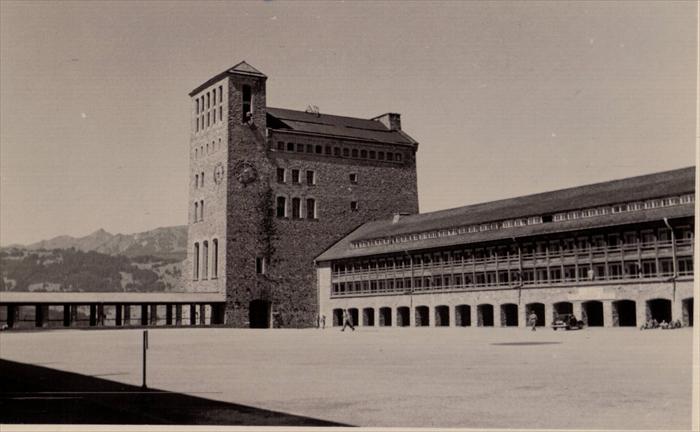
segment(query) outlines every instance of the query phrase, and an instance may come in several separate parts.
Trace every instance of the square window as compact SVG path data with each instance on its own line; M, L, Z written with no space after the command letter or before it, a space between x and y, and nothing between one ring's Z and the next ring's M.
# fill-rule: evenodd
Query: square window
M293 152L294 150L294 143L287 143L287 151L289 152Z
M322 146L318 145L315 148L315 153L318 154L322 154L323 148Z
M297 146L297 152L304 152L304 144L298 143Z
M343 157L348 157L350 156L350 152L348 148L343 148Z

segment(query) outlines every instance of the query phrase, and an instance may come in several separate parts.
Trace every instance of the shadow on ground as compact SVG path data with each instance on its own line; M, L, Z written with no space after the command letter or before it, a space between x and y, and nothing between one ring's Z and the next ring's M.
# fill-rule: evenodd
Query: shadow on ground
M0 424L144 424L225 425L272 426L348 426L341 424L236 404L154 389L148 389L107 380L43 367L4 360L0 360Z

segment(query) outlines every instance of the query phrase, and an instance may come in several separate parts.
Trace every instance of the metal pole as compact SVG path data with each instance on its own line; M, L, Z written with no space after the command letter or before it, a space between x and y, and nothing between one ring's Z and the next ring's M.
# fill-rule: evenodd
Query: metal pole
M142 374L143 378L142 388L147 388L147 360L148 338L148 330L144 330L143 333L143 351L143 370Z

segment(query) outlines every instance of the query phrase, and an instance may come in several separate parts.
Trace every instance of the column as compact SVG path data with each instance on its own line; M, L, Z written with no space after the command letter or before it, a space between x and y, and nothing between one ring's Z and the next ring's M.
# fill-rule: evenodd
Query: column
M580 301L574 301L573 303L572 301L573 308L573 312L577 320L579 320L579 321L583 319L583 309L582 302Z
M66 327L70 327L72 322L71 309L71 305L67 304L64 304L63 309L63 326Z
M175 325L179 326L182 325L182 306L181 304L177 304L176 306L175 304Z
M149 324L153 326L157 325L158 316L157 305L155 304L151 304L150 307L150 317Z
M98 304L97 307L97 323L96 321L97 326L104 326L105 316L104 309L104 305L102 304Z
M48 315L48 305L44 304L37 304L35 307L35 323L36 327L47 327Z
M608 300L602 302L603 304L603 313L604 327L613 327L613 308L612 301Z
M470 308L470 312L471 326L474 327L478 327L478 308L476 303L473 303Z
M141 308L141 325L145 326L149 324L148 315L148 305L142 303Z
M642 300L635 299L636 305L636 326L638 327L647 322L647 315L648 307L647 303L645 299L640 299ZM673 314L673 304L672 306L672 316Z
M127 304L125 304L124 306L123 304L124 309L123 318L123 325L127 326L131 325L131 305Z

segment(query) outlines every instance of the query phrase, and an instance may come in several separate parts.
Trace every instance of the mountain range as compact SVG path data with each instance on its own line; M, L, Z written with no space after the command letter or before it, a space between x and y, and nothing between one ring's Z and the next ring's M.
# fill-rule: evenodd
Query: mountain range
M84 237L75 237L64 235L41 241L25 246L15 245L11 247L22 249L32 250L74 249L85 252L93 251L110 255L123 255L128 257L147 256L178 260L182 260L186 258L187 225L162 227L140 233L130 234L111 234L102 228Z

